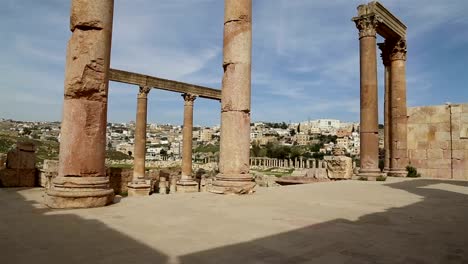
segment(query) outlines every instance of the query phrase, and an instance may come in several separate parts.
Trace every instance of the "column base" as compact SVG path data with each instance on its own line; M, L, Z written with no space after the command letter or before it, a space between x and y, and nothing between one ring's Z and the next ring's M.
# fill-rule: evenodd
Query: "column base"
M386 174L377 169L378 170L360 170L358 174L351 179L358 180L375 181L378 179L376 178L385 177L386 175Z
M395 177L406 177L407 175L407 171L404 169L390 169L387 174L388 176Z
M141 182L131 182L127 185L128 187L128 196L131 197L145 196L149 196L151 192L151 185L149 181L143 181Z
M197 182L193 180L189 179L185 180L181 180L177 182L176 187L177 185L177 190L175 191L182 193L188 193L199 192L199 186Z
M250 174L240 174L234 175L218 174L215 179L211 187L208 191L212 193L221 194L251 194L255 192L255 188L256 184L253 178Z
M109 181L108 177L55 177L52 182L50 189L47 189L44 198L45 205L51 208L61 209L70 208L84 208L101 207L112 203L114 198L114 193L113 189L109 188Z

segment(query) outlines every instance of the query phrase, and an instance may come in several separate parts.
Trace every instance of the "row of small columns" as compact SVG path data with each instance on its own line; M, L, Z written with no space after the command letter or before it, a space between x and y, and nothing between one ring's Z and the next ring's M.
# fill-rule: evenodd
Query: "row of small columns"
M128 196L149 195L151 188L150 183L145 180L145 168L146 146L147 111L147 100L151 87L140 87L140 91L137 97L137 110L135 132L134 159L133 179L128 186ZM193 144L192 140L193 124L193 110L194 102L197 97L196 95L184 93L182 96L184 100L183 142L182 157L182 174L180 179L177 183L177 190L180 192L193 192L198 191L198 183L192 179L192 148Z
M385 103L384 107L385 125L384 137L385 157L385 172L390 176L404 176L406 167L408 163L407 150L407 119L406 96L406 39L388 40L378 45L382 51L382 56L385 69ZM353 19L359 31L360 49L360 123L360 150L361 164L359 176L371 178L380 176L381 172L378 165L379 158L378 115L377 75L376 40L377 28L380 22L376 15L360 16Z
M65 72L63 113L61 128L61 139L59 159L59 172L52 182L52 187L46 191L45 204L53 208L75 208L103 206L112 202L114 197L105 166L108 89L114 5L114 0L91 1L85 0L71 0L70 30L73 32L68 44ZM223 63L224 74L223 78L221 116L221 128L219 173L216 178L211 191L215 193L236 193L241 194L252 193L255 184L249 171L251 74L252 26L252 0L225 0ZM134 187L134 192L146 192L146 183L144 179L144 157L142 164L141 158L145 152L144 141L140 140L135 168L135 176L130 185ZM142 109L146 110L147 95L143 91L138 99ZM187 162L191 162L191 155L185 155L183 167L188 168ZM136 129L141 129L146 122L139 122ZM188 172L184 168L185 180ZM141 118L147 119L137 114Z
M309 159L304 159L301 157L293 160L291 159L282 159L260 158L250 158L250 166L265 167L269 168L273 167L286 168L322 168L325 166L325 162L321 160Z

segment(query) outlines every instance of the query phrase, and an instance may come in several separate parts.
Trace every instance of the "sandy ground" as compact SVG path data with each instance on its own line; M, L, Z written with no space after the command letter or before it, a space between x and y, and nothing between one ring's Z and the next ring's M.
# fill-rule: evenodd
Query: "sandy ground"
M226 196L207 193L181 194L117 199L117 203L104 208L69 210L51 210L41 205L43 189L0 189L0 263L18 263L38 264L47 263L255 263L468 263L468 182L419 179L414 180L390 179L385 182L344 181L271 188L260 188L254 195L242 196Z

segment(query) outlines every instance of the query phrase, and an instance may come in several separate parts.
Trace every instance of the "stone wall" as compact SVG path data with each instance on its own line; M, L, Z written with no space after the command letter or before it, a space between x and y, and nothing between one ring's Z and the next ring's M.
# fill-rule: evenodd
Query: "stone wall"
M447 105L416 107L408 108L408 154L411 166L416 167L423 177L434 178L441 178L468 179L468 104L456 104L452 105Z
M33 143L21 142L17 142L15 149L10 150L7 154L6 161L6 165L0 164L3 169L0 169L0 187L33 187L37 184L36 180L37 176L37 172L35 167L36 159L36 155L35 153L36 147ZM4 160L4 156L2 155L2 160Z

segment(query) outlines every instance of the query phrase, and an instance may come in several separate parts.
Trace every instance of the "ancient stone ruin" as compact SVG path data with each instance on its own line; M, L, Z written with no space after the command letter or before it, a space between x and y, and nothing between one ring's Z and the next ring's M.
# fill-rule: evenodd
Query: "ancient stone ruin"
M24 142L17 142L16 147L8 152L6 156L0 156L0 187L32 187L36 186L36 157L35 150L36 152L36 147L34 143Z
M386 152L385 169L389 176L406 176L405 168L408 164L407 149L407 118L406 95L406 55L407 51L406 42L406 26L377 1L358 6L358 16L352 19L359 31L360 51L360 79L361 101L360 134L360 152L361 162L359 177L372 180L382 175L378 165L378 107L377 80L376 35L378 34L385 38L385 42L379 44L385 69L385 148Z

